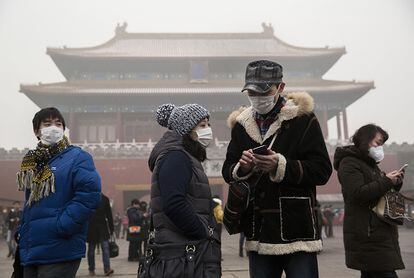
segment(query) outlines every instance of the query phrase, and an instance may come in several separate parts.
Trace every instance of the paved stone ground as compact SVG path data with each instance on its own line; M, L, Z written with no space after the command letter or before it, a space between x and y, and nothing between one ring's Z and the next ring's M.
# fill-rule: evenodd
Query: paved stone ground
M342 227L335 227L335 237L324 240L324 251L318 256L320 275L321 278L355 278L359 277L359 273L353 270L347 269L344 264L344 253L342 239ZM223 244L222 248L223 254L223 277L228 278L238 277L243 278L248 277L248 261L246 257L242 258L238 257L238 236L230 236L223 231ZM414 229L410 229L400 228L400 244L404 261L407 269L397 272L400 278L414 278ZM120 239L118 243L121 249L119 258L111 259L111 266L116 271L112 277L136 277L137 263L127 261L127 256L128 246L125 240ZM10 277L12 270L12 260L5 257L7 249L4 239L0 243L0 277ZM83 258L77 277L88 277L87 261ZM96 259L96 268L97 277L104 277L103 274L101 256L97 254Z

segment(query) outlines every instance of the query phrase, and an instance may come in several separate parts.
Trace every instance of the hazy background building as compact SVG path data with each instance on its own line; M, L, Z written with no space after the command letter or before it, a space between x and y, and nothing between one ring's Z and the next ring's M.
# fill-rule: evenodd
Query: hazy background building
M31 129L31 119L39 107L55 105L63 111L69 127L71 139L93 153L104 182L104 191L114 199L117 210L122 210L126 201L136 195L143 196L148 194L149 174L145 160L154 142L163 130L153 122L152 112L159 103L199 102L213 110L216 142L210 153L211 160L206 166L215 192L225 195L219 171L229 133L224 123L228 113L242 104L247 104L247 99L239 91L242 85L244 68L249 59L271 58L285 64L287 91L308 90L316 100L316 112L321 122L331 154L338 139L346 139L358 127L369 122L376 122L390 132L390 142L399 142L387 148L388 157L382 165L387 171L407 162L414 166L413 153L414 130L410 127L413 117L411 86L414 36L413 4L410 0L388 1L384 0L358 1L257 1L253 3L211 1L207 3L195 1L157 1L141 3L136 1L18 1L0 1L0 99L2 106L0 113L0 165L1 187L0 196L3 200L22 199L22 194L15 191L14 174L17 170L25 147L33 147L36 141ZM340 201L339 187L334 173L328 186L321 187L319 197L328 203ZM412 171L408 167L405 190L413 190Z

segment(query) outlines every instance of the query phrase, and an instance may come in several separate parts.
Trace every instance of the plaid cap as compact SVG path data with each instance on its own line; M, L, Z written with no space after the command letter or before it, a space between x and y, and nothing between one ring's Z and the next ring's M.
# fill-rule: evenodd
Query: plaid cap
M258 93L267 93L271 89L272 85L282 82L283 74L283 70L282 66L275 62L270 61L266 60L257 60L249 63L246 68L245 81L245 85L241 91L250 90L254 91Z

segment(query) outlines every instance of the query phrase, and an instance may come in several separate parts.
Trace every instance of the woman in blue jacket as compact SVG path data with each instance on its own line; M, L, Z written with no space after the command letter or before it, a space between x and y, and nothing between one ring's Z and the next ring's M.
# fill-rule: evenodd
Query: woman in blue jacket
M18 232L20 261L23 267L24 277L75 277L81 260L85 255L85 242L89 218L100 202L101 181L90 155L78 147L72 146L64 135L65 122L60 112L55 108L44 108L34 115L33 122L33 129L39 141L36 149L29 151L23 159L20 171L17 174L18 189L25 192L25 203L21 223Z

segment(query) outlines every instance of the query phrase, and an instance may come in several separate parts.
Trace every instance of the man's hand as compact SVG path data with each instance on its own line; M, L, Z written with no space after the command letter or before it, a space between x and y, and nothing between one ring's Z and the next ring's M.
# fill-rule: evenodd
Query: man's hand
M253 161L255 165L256 165L258 169L268 173L276 171L278 164L278 158L277 153L269 149L267 150L268 154L264 155L253 154Z
M253 159L253 154L252 149L247 150L243 151L241 158L239 159L240 167L239 169L243 175L247 174L248 173L252 170L254 166Z

